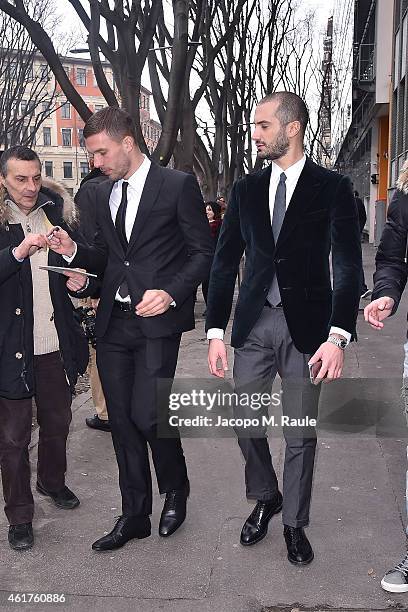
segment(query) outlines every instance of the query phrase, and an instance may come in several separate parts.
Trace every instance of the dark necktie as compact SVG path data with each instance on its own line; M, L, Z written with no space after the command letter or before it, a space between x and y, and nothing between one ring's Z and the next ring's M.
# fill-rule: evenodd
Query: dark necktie
M275 198L272 222L272 230L276 247L280 231L282 226L286 211L286 174L282 171L277 188ZM272 306L276 306L281 302L281 298L277 278L275 273L267 296L267 300Z
M117 213L115 221L115 227L121 244L124 251L126 252L128 246L128 242L126 234L126 220L127 200L127 196L128 182L124 181L122 184L122 196L120 204Z
M117 213L115 221L115 227L121 244L124 252L125 254L128 246L128 242L126 234L126 220L127 200L127 196L128 182L124 181L122 184L122 196L120 204ZM129 294L129 287L125 279L121 284L119 288L119 294L124 300Z

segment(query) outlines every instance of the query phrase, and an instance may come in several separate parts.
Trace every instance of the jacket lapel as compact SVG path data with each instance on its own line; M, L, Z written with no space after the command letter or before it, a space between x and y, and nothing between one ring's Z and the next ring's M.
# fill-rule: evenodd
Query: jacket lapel
M254 212L256 211L252 218L252 223L256 225L257 236L259 236L260 242L265 245L270 245L272 253L275 247L270 214L269 197L269 188L272 166L270 165L257 175L257 181L255 187L255 193L254 197L256 204L256 210L254 207Z
M127 251L128 252L133 249L148 216L158 197L163 180L163 176L160 166L153 162L152 161L145 183L142 193L135 221L132 230Z
M104 220L113 239L113 244L120 253L124 253L115 227L112 218L110 207L110 196L115 182L110 180L106 180L98 187L97 194L98 202L96 204L100 211L101 216Z
M301 218L305 211L311 203L318 195L322 185L322 179L315 171L317 167L308 157L305 164L286 212L280 233L278 239L276 247L279 248L283 242L287 239Z

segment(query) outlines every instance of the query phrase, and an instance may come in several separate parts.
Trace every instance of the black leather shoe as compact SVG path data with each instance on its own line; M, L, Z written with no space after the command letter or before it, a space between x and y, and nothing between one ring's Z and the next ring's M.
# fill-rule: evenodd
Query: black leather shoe
M8 539L9 544L11 548L18 551L22 551L31 549L34 543L33 531L31 522L23 524L13 525L9 526Z
M110 432L111 430L109 420L104 420L100 419L98 415L96 414L92 417L87 417L86 420L86 425L91 428L103 431Z
M311 546L304 532L304 528L296 528L285 525L284 528L284 536L288 551L288 559L292 564L301 566L309 564L314 559L314 554Z
M279 491L276 499L272 501L257 501L254 509L248 518L245 522L241 532L240 543L245 546L249 546L255 544L263 539L267 535L269 521L273 516L281 511L283 498Z
M186 505L190 490L188 481L184 488L180 490L173 490L166 493L165 501L161 515L159 526L159 535L163 537L167 537L171 535L179 528L186 518Z
M80 503L79 499L76 496L66 485L60 491L56 492L49 491L44 488L41 484L37 482L36 488L39 493L45 496L50 497L54 504L58 507L64 509L72 509L77 507Z
M92 544L92 549L99 552L113 550L121 547L132 539L142 539L151 536L151 524L148 516L126 516L122 515L118 519L112 531L108 534L99 539Z

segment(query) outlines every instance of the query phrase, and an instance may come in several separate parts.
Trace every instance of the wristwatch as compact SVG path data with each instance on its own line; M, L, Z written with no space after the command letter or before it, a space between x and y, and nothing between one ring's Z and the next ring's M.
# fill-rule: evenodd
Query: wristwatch
M329 335L327 342L329 342L335 345L339 348L343 350L347 347L347 342L344 338L340 338L336 336L333 335Z

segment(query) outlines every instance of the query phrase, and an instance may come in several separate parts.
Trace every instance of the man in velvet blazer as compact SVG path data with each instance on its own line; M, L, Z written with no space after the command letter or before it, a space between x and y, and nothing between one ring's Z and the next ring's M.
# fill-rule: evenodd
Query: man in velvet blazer
M189 486L185 461L177 429L170 427L168 421L168 397L176 367L181 333L194 328L194 294L197 287L208 275L213 255L213 244L198 183L194 176L159 166L143 155L137 145L134 125L129 115L121 109L105 108L92 116L85 125L84 136L88 151L93 154L95 167L100 168L110 179L97 187L97 232L94 245L74 244L66 233L56 230L50 241L50 247L63 255L72 266L79 266L96 273L102 280L100 299L96 318L97 364L106 400L113 441L119 468L119 480L122 496L122 515L110 533L93 543L93 549L99 551L110 550L124 545L130 538L145 538L151 533L152 489L148 448L150 447L160 493L167 494L158 529L161 536L169 536L184 522Z
M244 276L240 289L233 323L231 343L235 349L234 380L237 390L269 392L277 372L282 379L282 409L284 415L297 419L317 417L319 387L310 384L308 364L316 364L317 378L337 378L341 375L344 349L355 334L360 291L361 247L356 206L350 181L345 177L318 166L303 154L303 140L308 118L307 107L297 95L286 92L278 92L263 99L256 109L254 138L260 158L273 161L267 168L239 180L234 184L217 247L211 273L208 298L206 326L209 341L209 363L211 374L223 376L228 362L223 337L231 311L237 271L242 254L246 255ZM284 427L286 450L282 498L274 472L264 427L252 432L251 437L238 430L238 440L246 462L245 470L247 497L258 502L245 523L241 535L241 545L255 544L265 536L270 518L283 508L284 533L290 562L303 565L313 560L313 550L302 528L308 524L316 438L314 429ZM329 260L332 251L333 283L331 287ZM250 411L245 416L260 416Z

